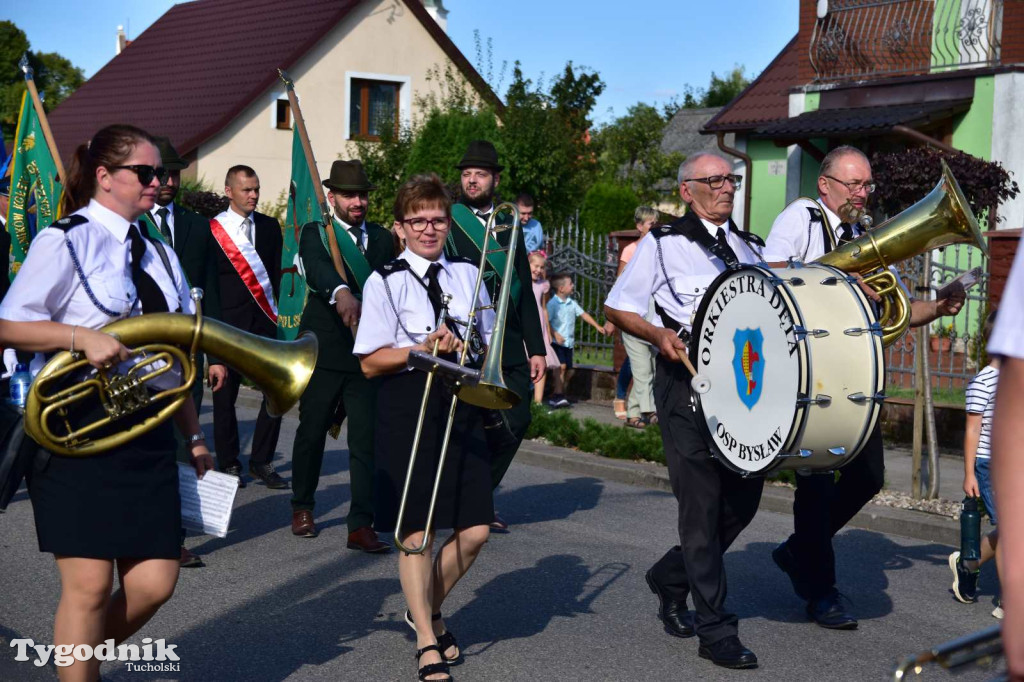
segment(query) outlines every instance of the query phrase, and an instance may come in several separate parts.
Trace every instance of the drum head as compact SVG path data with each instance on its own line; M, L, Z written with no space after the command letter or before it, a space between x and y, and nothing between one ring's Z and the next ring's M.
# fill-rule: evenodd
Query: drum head
M772 467L780 453L786 452L799 433L804 409L798 406L798 397L807 392L806 348L794 329L800 322L798 309L771 271L755 266L723 272L706 291L694 322L690 357L698 372L710 380L710 389L704 394L694 394L697 400L698 422L704 425L706 438L726 466L743 473L760 473Z

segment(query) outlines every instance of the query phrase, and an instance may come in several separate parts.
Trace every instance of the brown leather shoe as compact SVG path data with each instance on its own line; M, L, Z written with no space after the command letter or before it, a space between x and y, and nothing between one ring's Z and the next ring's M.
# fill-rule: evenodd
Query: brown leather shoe
M385 553L390 551L390 545L379 540L375 531L369 527L362 527L352 532L348 535L347 546L350 549L360 550L367 553Z
M184 545L181 546L180 561L180 567L183 568L204 567L205 564L201 558L187 549Z
M312 538L318 535L311 510L294 510L292 517L291 528L293 535L301 537Z
M495 512L493 520L489 525L491 531L494 531L504 533L509 532L509 524L499 516L497 512Z

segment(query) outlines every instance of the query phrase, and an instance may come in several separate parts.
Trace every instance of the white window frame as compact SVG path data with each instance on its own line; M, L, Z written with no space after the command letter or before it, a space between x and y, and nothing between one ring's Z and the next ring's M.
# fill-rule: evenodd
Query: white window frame
M294 130L295 125L294 116L291 117L291 127L286 130L277 127L277 102L282 101L289 102L287 92L271 92L269 96L269 112L268 117L269 125L272 129L287 132Z
M352 139L350 132L350 120L352 79L392 82L400 85L399 98L399 121L401 126L407 127L411 126L411 106L412 102L411 83L411 77L391 74L374 73L351 71L346 71L343 113L343 123L344 139L347 141ZM276 114L273 122L276 127Z

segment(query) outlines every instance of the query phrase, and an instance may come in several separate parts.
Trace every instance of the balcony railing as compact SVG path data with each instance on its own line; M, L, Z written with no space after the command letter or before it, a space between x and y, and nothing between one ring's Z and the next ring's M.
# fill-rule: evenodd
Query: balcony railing
M851 80L895 75L924 74L999 63L1003 0L829 0L827 15L816 20L810 40L809 57L817 81Z

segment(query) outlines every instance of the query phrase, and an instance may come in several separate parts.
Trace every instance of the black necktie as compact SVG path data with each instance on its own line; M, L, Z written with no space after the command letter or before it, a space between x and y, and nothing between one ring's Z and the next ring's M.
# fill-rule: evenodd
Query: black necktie
M162 312L168 312L168 305L161 289L154 279L142 269L142 259L146 249L145 241L141 234L137 225L130 225L129 233L131 254L131 276L141 302L143 313Z
M842 222L839 226L839 243L845 243L854 240L854 228L849 222Z
M442 295L443 293L438 280L438 274L442 268L441 263L432 263L428 268L426 275L427 293L434 312L435 319L439 318L442 308Z
M173 239L170 228L167 222L167 218L169 211L166 207L162 207L156 211L159 218L159 223L158 227L160 232L163 236L167 244L173 248Z
M719 244L723 247L727 249L731 248L728 243L727 234L725 228L719 228L717 234L717 240Z
M476 211L476 215L486 223L489 219L491 214L491 212Z
M363 245L362 236L362 230L358 227L349 227L348 230L351 233L360 252L361 253L365 253L365 249Z

